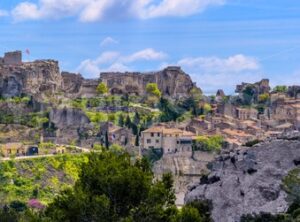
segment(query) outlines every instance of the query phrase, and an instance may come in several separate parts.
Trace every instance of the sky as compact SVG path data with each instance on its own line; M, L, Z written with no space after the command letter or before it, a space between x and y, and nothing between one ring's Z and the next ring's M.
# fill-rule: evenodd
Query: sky
M54 59L59 61L61 70L80 73L87 78L98 78L100 73L106 71L139 71L144 72L160 70L169 65L179 65L206 94L213 94L219 89L224 89L227 94L234 93L235 85L244 82L255 82L265 78L270 79L271 86L300 84L300 0L294 0L62 0L0 0L0 55L7 51L22 50L30 49L30 55L23 54L24 61L31 61L37 59Z

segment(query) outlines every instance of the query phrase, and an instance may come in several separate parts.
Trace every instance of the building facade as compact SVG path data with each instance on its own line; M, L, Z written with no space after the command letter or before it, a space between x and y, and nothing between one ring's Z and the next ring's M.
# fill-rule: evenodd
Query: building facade
M162 125L158 125L150 128L146 130L141 133L141 147L144 149L162 149L164 154L187 153L192 153L192 142L195 136L195 134L191 132L175 128L168 128Z

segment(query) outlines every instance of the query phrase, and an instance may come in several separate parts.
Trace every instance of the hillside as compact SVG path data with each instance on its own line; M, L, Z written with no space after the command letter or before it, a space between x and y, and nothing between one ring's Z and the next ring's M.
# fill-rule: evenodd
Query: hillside
M78 178L81 164L88 160L86 155L82 154L80 155L64 155L53 157L29 159L27 160L13 160L0 162L0 202L2 206L7 203L18 200L26 203L31 199L37 199L43 203L46 204L52 201L55 196L62 190L68 187L71 187Z

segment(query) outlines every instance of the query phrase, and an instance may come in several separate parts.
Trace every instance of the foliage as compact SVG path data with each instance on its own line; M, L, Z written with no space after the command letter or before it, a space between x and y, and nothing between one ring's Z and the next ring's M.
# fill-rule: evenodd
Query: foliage
M283 85L277 85L279 86L275 86L273 89L273 92L282 93L286 93L288 90L287 86Z
M117 154L121 154L125 152L124 148L121 146L117 144L113 144L109 147L109 151L114 153Z
M244 145L248 147L251 147L261 142L260 140L256 139L254 140L252 140L245 143Z
M212 108L210 104L206 103L203 105L204 115L205 115L211 112L212 110Z
M45 215L53 221L98 221L101 217L101 221L169 221L169 213L171 209L175 207L174 204L175 197L172 185L173 181L170 175L165 175L161 181L153 181L153 175L145 161L138 161L134 164L131 163L130 158L127 154L115 154L108 151L103 153L90 155L88 163L83 164L80 178L75 185L74 189L70 189L63 192L54 200L45 211Z
M55 148L55 144L51 142L44 142L39 144L39 148L44 149L48 149Z
M195 200L195 201L188 203L184 206L183 207L179 213L178 213L176 221L185 222L211 222L211 220L212 202L210 201L204 200L206 201L199 200Z
M180 117L183 113L184 112L177 107L172 104L169 100L165 98L161 98L159 104L159 108L162 113L161 112L160 121L163 122L176 121L176 119Z
M260 94L258 97L258 102L261 103L265 103L269 101L270 97L271 96L267 93L263 93L265 94Z
M102 82L100 83L99 84L96 89L97 93L101 95L108 93L108 89L106 84Z
M253 102L255 98L254 97L255 91L255 87L253 85L249 85L243 90L242 94L243 92L243 101L244 105L251 105Z
M155 83L148 83L146 86L146 91L148 94L156 97L159 98L161 97L161 92L158 88L157 84Z
M205 136L198 136L193 144L193 148L194 150L198 150L210 152L216 151L218 152L221 150L224 140L222 136L218 135L213 135L215 136L209 136L211 137Z
M282 182L283 182L283 189L288 193L289 197L292 201L296 201L300 202L300 169L299 167L290 171L286 177L285 176Z
M51 202L55 195L56 195L63 189L72 185L78 177L81 163L88 161L85 153L80 155L62 155L53 157L30 159L31 160L8 161L0 162L0 204L7 204L13 201L28 202L29 199L35 198L39 200L43 203L47 203Z

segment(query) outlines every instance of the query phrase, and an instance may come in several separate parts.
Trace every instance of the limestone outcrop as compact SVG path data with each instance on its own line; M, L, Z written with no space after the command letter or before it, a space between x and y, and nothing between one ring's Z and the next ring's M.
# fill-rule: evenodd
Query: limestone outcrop
M92 97L96 95L96 89L99 83L99 79L85 79L79 74L72 73L66 72L62 72L62 78L63 82L62 86L63 90L67 97L75 98L78 97Z
M158 87L161 91L164 96L168 96L173 98L186 97L189 93L192 88L195 87L195 83L193 83L189 75L182 71L180 67L168 67L161 71L148 73L130 72L121 73L117 72L113 72L101 73L100 78L102 82L106 83L111 93L115 94L130 93L128 94L144 95L146 91L145 91L147 83L157 83Z
M58 92L61 88L62 80L61 75L59 69L58 62L53 60L39 60L34 62L23 63L19 65L10 65L4 64L0 65L0 95L5 98L20 96L23 94L27 94L40 98L46 95L52 95Z
M300 141L295 137L283 137L280 139L267 141L263 143L258 144L251 148L241 148L240 150L225 154L220 155L212 164L212 172L207 176L201 178L200 182L189 191L185 198L185 203L197 199L205 199L212 200L213 206L212 216L214 221L223 222L228 222L239 221L242 215L247 214L265 212L274 214L286 211L288 207L287 194L282 188L282 179L287 175L289 171L295 168L300 158Z
M269 79L262 79L262 80L258 82L251 84L253 83L244 83L244 82L241 84L236 86L236 88L235 92L238 93L243 93L249 86L253 91L254 93L258 95L260 94L269 93L270 89L271 89L269 85Z

